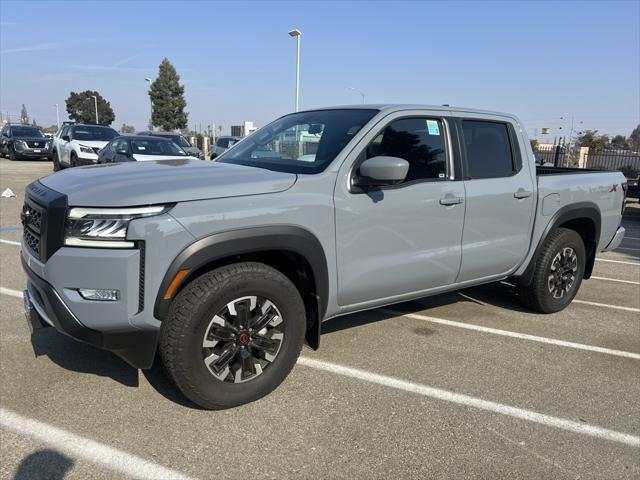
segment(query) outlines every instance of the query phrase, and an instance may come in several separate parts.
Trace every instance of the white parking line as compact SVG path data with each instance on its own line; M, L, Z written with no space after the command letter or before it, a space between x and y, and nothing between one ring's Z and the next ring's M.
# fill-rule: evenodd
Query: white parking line
M606 304L594 302L579 300L575 299L571 302L574 303L583 304L593 306L608 308L626 311L635 312L640 312L640 308L622 306Z
M23 292L3 287L0 286L0 294L2 294L12 296L18 298L23 298Z
M387 309L381 309L381 311L398 316L402 316L418 320L459 328L504 336L553 345L594 352L635 359L640 360L640 354L631 352L617 350L601 347L582 344L550 338L486 327L480 325L454 321L417 314L405 313Z
M31 438L36 441L49 445L62 452L108 468L118 473L140 479L161 479L189 480L189 477L171 469L164 467L123 451L80 436L45 423L18 414L0 407L0 426L6 429Z
M640 282L627 280L609 278L596 276L591 276L590 279L600 280L605 281L617 282L636 285L640 285Z
M636 262L632 262L615 260L597 258L594 260L601 262L624 264L636 266L640 266L640 263Z
M0 238L0 243L1 243L12 245L19 246L22 244L19 242L9 240L1 239Z
M535 423L601 439L617 442L636 448L640 447L640 437L630 434L615 431L570 420L539 413L470 396L432 387L358 369L300 356L298 364L312 368L408 392L439 400L513 417Z
M621 247L620 247L619 247L614 250L619 250L636 251L640 251L640 248Z
M626 236L625 235L624 240L640 240L640 237L630 237Z

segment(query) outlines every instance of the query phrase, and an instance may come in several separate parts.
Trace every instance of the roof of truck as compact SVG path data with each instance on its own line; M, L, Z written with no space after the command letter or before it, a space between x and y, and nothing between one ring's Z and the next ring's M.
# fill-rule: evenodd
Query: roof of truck
M312 109L308 109L307 111L335 109L373 109L388 112L407 110L435 110L455 112L474 113L478 114L499 116L508 117L516 119L516 117L512 114L501 112L463 107L444 105L405 104L358 104L356 105L347 105L324 107Z

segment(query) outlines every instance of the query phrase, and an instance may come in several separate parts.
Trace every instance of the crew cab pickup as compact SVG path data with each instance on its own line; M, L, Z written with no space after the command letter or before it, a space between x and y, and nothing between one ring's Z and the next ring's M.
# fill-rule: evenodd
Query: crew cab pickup
M312 348L319 348L322 321L353 312L504 279L516 284L519 298L531 309L550 314L570 304L584 279L589 279L597 253L618 247L625 233L621 225L626 183L622 173L537 167L523 124L515 116L462 108L396 105L322 108L285 115L251 135L212 162L177 160L87 166L55 173L28 185L23 214L22 262L28 278L24 301L31 327L52 326L78 340L115 352L136 368L151 368L157 349L171 378L189 399L207 409L227 408L256 400L278 387L293 367L305 341Z

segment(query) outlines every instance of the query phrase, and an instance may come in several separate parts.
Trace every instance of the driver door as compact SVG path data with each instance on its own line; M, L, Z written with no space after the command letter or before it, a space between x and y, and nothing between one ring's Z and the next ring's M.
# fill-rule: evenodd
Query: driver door
M380 304L434 288L452 284L458 274L461 261L461 245L464 215L464 184L454 178L449 126L442 112L416 111L415 115L397 114L389 116L367 135L341 167L335 192L335 208L338 285L338 304L353 309ZM351 186L359 164L366 159L380 155L404 158L410 165L406 179L402 184L359 191Z

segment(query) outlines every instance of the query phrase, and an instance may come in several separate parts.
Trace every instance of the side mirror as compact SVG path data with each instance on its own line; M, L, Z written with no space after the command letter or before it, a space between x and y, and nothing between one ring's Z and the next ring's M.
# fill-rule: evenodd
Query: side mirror
M361 187L378 186L392 185L400 183L405 180L409 167L409 163L405 160L401 158L388 156L377 156L365 160L360 166L358 170L358 175L354 177L353 181L354 185Z
M70 136L68 135L64 135L63 137L62 135L62 140L67 141L67 142L71 141L70 138Z

